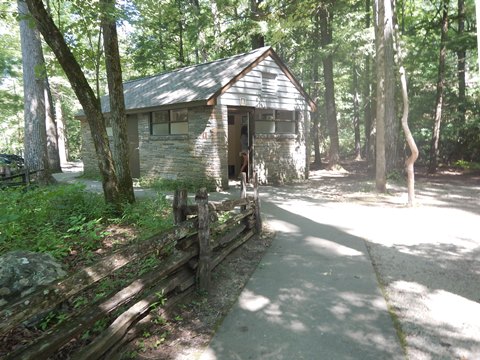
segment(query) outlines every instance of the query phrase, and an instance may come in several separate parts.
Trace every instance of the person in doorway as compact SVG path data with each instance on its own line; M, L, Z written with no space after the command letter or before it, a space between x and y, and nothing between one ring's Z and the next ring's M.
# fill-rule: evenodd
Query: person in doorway
M242 163L240 171L240 173L244 172L246 173L247 181L248 183L248 173L249 153L248 134L248 130L246 125L243 125L241 129L241 136L240 138L241 150L240 154L242 158Z

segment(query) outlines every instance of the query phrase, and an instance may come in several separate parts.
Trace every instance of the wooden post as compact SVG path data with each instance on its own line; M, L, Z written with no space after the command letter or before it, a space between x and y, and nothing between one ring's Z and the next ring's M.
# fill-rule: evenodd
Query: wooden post
M260 207L260 200L258 192L258 174L256 171L254 174L254 195L255 211L256 229L257 233L260 233L262 228L261 210Z
M240 198L242 199L246 198L246 174L247 173L243 172L241 174L241 189Z
M188 192L186 189L176 189L174 195L173 204L173 208L174 224L177 225L181 223L186 220L186 217L185 210L187 206L187 202Z
M195 198L198 208L198 227L199 249L199 261L197 271L197 285L199 290L208 291L210 285L212 253L209 236L209 219L208 198L208 194L206 188L201 188L197 193Z

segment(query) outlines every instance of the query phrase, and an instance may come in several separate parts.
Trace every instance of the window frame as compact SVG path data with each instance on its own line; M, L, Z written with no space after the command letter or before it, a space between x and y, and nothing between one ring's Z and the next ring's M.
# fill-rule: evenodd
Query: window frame
M255 132L259 134L272 135L298 135L298 110L289 110L267 109L260 109L256 111L255 118ZM266 128L270 127L274 131L258 131L259 126L257 126L261 124ZM292 124L289 128L293 131L285 131L281 129L281 125ZM286 117L281 113L289 114L291 117ZM272 126L268 126L269 123L273 124L273 129Z
M188 116L188 108L181 108L179 109L159 110L150 112L149 123L149 130L150 136L167 136L184 135L188 135L188 123L189 125ZM158 124L167 124L168 131L164 133L154 133L154 125ZM172 124L186 124L186 130L179 132L176 131L172 132ZM166 120L157 122L155 122L155 115L160 113L166 114ZM172 114L177 113L181 113L185 112L184 116L184 120L179 120Z

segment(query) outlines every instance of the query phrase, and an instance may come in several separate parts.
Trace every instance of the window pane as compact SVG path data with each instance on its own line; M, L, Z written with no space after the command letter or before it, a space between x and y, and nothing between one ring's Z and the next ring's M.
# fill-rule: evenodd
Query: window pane
M277 133L295 133L295 123L292 121L277 121L277 125L276 130Z
M152 124L151 131L152 129L152 135L168 135L169 133L169 124L167 123L161 123L159 124Z
M275 122L271 121L257 121L256 124L256 132L261 133L274 133L275 131Z
M171 126L171 134L188 134L188 122L183 122L173 123L172 121Z
M158 111L153 113L152 122L154 124L164 123L168 123L169 119L169 115L168 111Z
M275 116L277 120L290 121L288 120L293 121L294 119L294 111L276 110L276 112Z
M171 122L187 122L188 120L188 113L187 109L182 109L178 110L172 110L171 113Z

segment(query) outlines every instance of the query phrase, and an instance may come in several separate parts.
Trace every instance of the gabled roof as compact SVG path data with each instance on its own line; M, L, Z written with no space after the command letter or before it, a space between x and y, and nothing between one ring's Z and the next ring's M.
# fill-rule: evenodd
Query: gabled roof
M129 111L139 109L151 109L168 105L196 102L203 102L209 105L215 104L217 97L224 93L237 81L268 56L272 57L290 80L305 97L311 108L315 110L315 105L306 92L271 47L267 46L242 54L227 58L193 66L178 69L170 72L130 81L124 82L124 94L126 110ZM102 100L102 111L106 113L110 112L110 106L107 95Z

